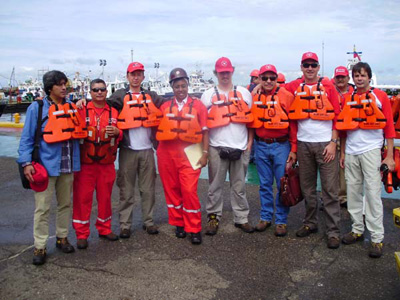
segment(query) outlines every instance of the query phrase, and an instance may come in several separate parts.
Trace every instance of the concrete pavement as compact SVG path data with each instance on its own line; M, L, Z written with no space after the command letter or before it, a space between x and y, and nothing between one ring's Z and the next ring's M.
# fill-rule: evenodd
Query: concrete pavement
M31 265L33 238L32 234L34 202L32 191L21 189L15 159L2 157L0 161L2 168L0 178L0 299L221 299L400 299L400 286L393 253L400 250L400 230L393 225L392 209L400 206L400 201L384 200L385 216L385 239L384 256L379 259L368 258L369 236L365 242L349 246L342 245L336 250L327 249L324 234L323 211L320 212L319 233L300 239L295 237L295 231L300 227L304 213L304 202L291 209L288 222L289 235L284 238L274 237L272 228L262 233L247 234L234 227L232 214L228 196L228 183L226 183L223 217L218 234L212 237L203 236L203 245L193 246L188 239L176 239L173 226L168 225L167 211L161 184L157 179L155 219L160 228L160 233L155 236L148 235L141 229L140 208L138 204L134 213L133 235L130 239L111 242L100 240L93 225L96 217L96 204L92 213L92 232L87 250L77 250L71 254L63 254L55 248L54 204L52 210L47 264L40 266ZM251 209L250 220L254 224L258 221L259 204L258 185L247 185L247 191ZM206 221L204 206L208 184L205 179L199 182L199 194L203 209L203 225ZM115 212L118 202L118 190L116 186L113 193L113 228L118 234L118 217ZM350 221L348 213L342 209L342 233L350 231ZM69 238L74 245L77 241L71 227Z

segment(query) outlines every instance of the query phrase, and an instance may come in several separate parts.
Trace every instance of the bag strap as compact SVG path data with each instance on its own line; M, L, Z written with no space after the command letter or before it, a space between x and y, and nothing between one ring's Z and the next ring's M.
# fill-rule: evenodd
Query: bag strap
M42 132L41 128L42 124L43 106L43 100L37 100L38 106L39 104L38 113L37 126L35 134L35 141L34 148L32 154L32 160L38 162L39 160L39 151L40 139Z

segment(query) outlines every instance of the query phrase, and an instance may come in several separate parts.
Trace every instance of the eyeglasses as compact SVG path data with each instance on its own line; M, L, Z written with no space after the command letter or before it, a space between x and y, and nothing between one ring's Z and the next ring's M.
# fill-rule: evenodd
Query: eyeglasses
M278 78L275 76L262 76L261 79L262 81L266 81L271 80L269 81L274 81Z
M106 90L106 88L93 88L92 91L96 93L100 91L103 92L107 91Z
M311 66L312 68L316 68L320 65L317 63L310 63L312 64L308 63L303 63L302 66L307 69L308 68Z

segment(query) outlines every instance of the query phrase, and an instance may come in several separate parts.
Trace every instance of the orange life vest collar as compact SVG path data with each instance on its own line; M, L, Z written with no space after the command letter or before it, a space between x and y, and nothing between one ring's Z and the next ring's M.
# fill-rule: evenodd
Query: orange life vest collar
M373 92L373 88L367 92L359 95L355 89L351 95L352 96L346 96L344 105L343 109L339 115L336 124L336 128L340 130L352 130L357 128L371 130L379 129L383 129L386 125L386 119L383 113L377 105L376 101L376 97Z
M272 94L267 95L263 94L254 95L253 100L251 111L254 117L254 121L246 125L250 128L259 128L264 127L267 129L283 129L288 128L289 124L289 120L285 110L281 107L279 99L278 94L280 88L276 87Z
M133 99L131 92L127 92L124 98L124 102L123 107L119 115L117 120L117 124L118 128L123 129L137 128L142 126L145 127L153 127L158 126L162 117L162 113L154 104L150 95L144 93L142 90L138 99Z
M200 143L203 135L201 127L198 120L197 111L193 106L195 100L188 98L188 102L184 106L180 112L175 104L175 99L171 100L171 103L169 107L165 108L163 116L157 131L156 138L159 141L179 139L191 143Z
M64 141L71 139L81 139L87 137L87 129L84 125L84 121L80 116L78 112L75 104L68 102L64 102L60 104L56 104L50 100L53 104L49 107L48 116L48 121L44 129L43 133L43 139L48 143L52 143Z
M315 86L314 84L310 90L306 83L302 83L298 88L295 94L295 98L289 110L289 118L297 120L306 119L310 118L316 120L333 120L335 115L333 107L329 99L324 87L321 83L323 78L321 76Z
M249 123L253 121L253 116L248 106L244 100L240 92L237 91L237 87L235 85L233 91L230 91L228 95L228 99L226 99L225 95L221 95L218 91L217 87L214 87L215 95L212 100L212 105L208 115L207 124L207 128L213 128L225 126L231 122L236 123Z
M100 128L100 116L97 121L97 126L90 126L90 118L89 109L94 110L95 109L94 105L88 105L86 109L86 125L88 129L88 136L83 142L81 146L81 162L90 164L95 162L99 162L101 164L107 164L115 162L118 147L118 143L116 137L112 137L108 136L106 132L106 128ZM108 111L109 115L108 121L108 125L113 125L112 110L108 103L104 108L103 113Z

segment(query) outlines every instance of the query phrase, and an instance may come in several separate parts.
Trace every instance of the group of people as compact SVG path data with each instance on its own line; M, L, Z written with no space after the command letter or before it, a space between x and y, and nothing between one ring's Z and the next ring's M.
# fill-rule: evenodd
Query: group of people
M368 85L372 76L370 65L360 62L351 71L355 86L348 85L349 75L347 68L337 67L332 81L318 76L320 66L316 53L306 52L301 59L302 77L288 83L282 82L275 66L268 64L252 72L251 94L246 88L233 84L234 67L228 58L222 57L216 61L214 73L219 83L204 93L199 100L188 95L189 77L183 68L174 68L168 77L175 96L166 101L154 92L142 89L141 85L145 77L143 64L136 62L129 64L127 71L128 88L118 90L107 99L106 83L100 79L93 80L90 86L91 102L80 101L75 105L66 100L67 78L61 71L50 71L42 77L46 96L42 101L36 101L28 108L19 148L18 162L35 193L34 246L33 265L45 264L49 226L48 221L51 200L55 191L57 200L56 247L68 254L75 250L67 239L71 198L73 193L72 223L76 233L78 249L87 249L90 232L90 218L94 189L97 197L98 211L96 226L100 237L111 241L130 238L137 181L141 203L143 228L149 234L158 234L158 228L153 221L156 169L153 148L157 151L158 170L164 190L170 225L174 226L176 238L185 238L189 232L192 244L202 244L201 208L197 188L201 168L208 164L209 185L206 203L207 221L204 231L207 236L217 234L223 211L223 187L228 173L230 188L229 193L235 227L247 233L264 231L274 223L274 234L280 238L286 235L289 209L280 202L280 178L284 175L286 165L298 161L301 187L305 202L306 212L302 227L296 232L296 236L302 238L318 231L317 173L320 172L328 248L335 249L340 245L339 167L343 168L341 187L347 194L347 206L353 222L351 231L342 237L343 244L352 244L363 239L364 225L371 233L370 257L381 257L383 244L383 210L381 198L380 165L385 163L390 171L394 169L393 150L394 127L389 100L385 93ZM248 221L249 207L246 195L245 178L253 146L260 185L261 210L259 222L254 226ZM115 178L119 191L119 236L111 231L111 193ZM386 138L387 152L385 159L381 162L381 149ZM119 169L116 176L114 164L119 147ZM34 159L33 151L38 151L39 159ZM277 187L275 198L273 191L274 179ZM365 208L365 226L363 219L363 204Z

